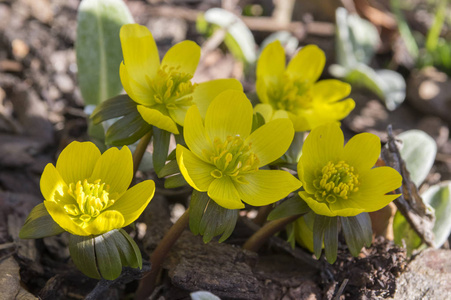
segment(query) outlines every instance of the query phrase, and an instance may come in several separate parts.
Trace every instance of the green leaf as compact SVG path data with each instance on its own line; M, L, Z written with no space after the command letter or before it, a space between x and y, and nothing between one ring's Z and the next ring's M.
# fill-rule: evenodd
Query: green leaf
M340 217L343 232L346 242L351 253L354 257L358 256L361 250L364 245L368 247L371 245L372 239L372 229L371 220L368 213L362 213L352 217Z
M298 244L313 253L314 252L313 239L313 230L315 215L313 211L310 212L299 218L293 222L295 233L295 239ZM323 243L321 247L323 248Z
M154 169L159 178L164 176L159 175L161 170L165 164L167 159L168 153L171 134L170 132L160 129L154 126L153 129L153 150L154 148L153 155L153 163Z
M415 249L419 248L422 243L421 239L411 227L403 215L398 211L397 211L395 215L393 223L394 241L396 244L402 247L405 246L408 256L410 256Z
M337 257L338 243L338 217L330 217L332 218L328 218L328 223L325 229L324 236L324 242L325 254L327 261L331 264L332 264L336 261Z
M94 239L95 245L95 251L99 270L103 278L109 280L113 280L117 278L121 274L122 268L121 257L117 248L114 239L110 237L113 235L114 230L104 234L96 236Z
M207 205L210 200L207 194L194 190L190 201L189 210L190 208L189 217L189 225L190 229L194 235L198 235L200 232L200 228L199 230L201 220Z
M315 215L313 227L313 244L314 252L315 256L319 259L322 251L323 241L324 239L324 244L326 259L330 264L334 263L337 257L338 241L338 217L328 217L320 215Z
M299 43L299 40L294 35L287 31L278 31L271 34L262 41L260 45L258 57L261 53L261 52L266 46L275 41L278 40L284 48L286 53L293 55L296 51L298 47Z
M316 256L318 260L321 256L322 249L323 245L324 235L326 228L329 222L328 217L320 215L315 215L315 216L313 228L313 247L315 256Z
M411 180L419 187L430 171L434 163L437 151L437 147L434 139L424 132L420 130L409 130L398 135L398 138L403 141L403 146L400 152L401 156L405 162L407 170L409 171Z
M252 33L242 20L235 14L220 8L211 8L205 12L203 16L204 20L225 30L227 33L224 39L226 45L230 51L237 59L241 60L247 64L254 64L256 60L256 44Z
M187 186L188 184L184 178L183 175L179 174L172 176L165 179L164 187L167 189L174 188L182 187L183 186Z
M90 118L92 119L94 124L98 124L110 120L120 118L116 120L113 120L113 124L109 126L106 132L106 144L116 146L130 145L138 140L152 129L152 126L143 120L137 109L138 104L131 99L128 95L119 95L101 103L101 104L97 106Z
M44 203L40 203L32 209L20 231L19 238L24 239L34 239L57 235L65 231L65 230L58 225L52 218L46 209Z
M142 119L141 115L137 114L130 114L123 117L118 120L109 127L106 133L106 144L114 146L120 146L133 144L141 138L152 129L152 126L150 125Z
M380 42L379 34L374 26L369 22L354 14L350 14L343 8L336 9L336 42L337 64L330 66L329 71L333 76L341 78L355 86L368 88L381 98L385 102L386 106L389 110L393 110L404 101L406 94L406 84L404 78L396 72L389 70L374 70L367 65L371 60Z
M337 35L336 33L337 55L337 62L346 68L353 68L358 62L368 64L371 60L380 42L379 33L373 24L366 20L361 18L356 14L349 14L345 8L338 8L336 11Z
M98 124L104 121L120 117L133 113L138 113L137 108L137 103L132 100L127 94L123 94L111 98L99 104L94 110L90 117L93 120L94 124Z
M451 234L451 181L446 181L436 185L432 186L425 192L421 195L424 202L434 208L435 212L435 222L433 230L435 237L434 242L434 246L438 248L442 246Z
M226 240L232 233L235 227L238 217L238 210L227 209L220 206L208 197L207 193L202 193L194 190L193 193L190 204L190 228L194 235L201 234L203 237L204 244L210 242L212 238L218 235L222 235L219 241L220 243Z
M300 198L299 194L296 193L294 196L284 201L280 204L274 208L268 216L268 220L274 220L291 216L300 214L304 214L309 213L310 209L306 202Z
M129 266L133 268L142 268L142 261L141 254L135 242L128 235L123 229L117 230L116 229L104 234L105 238L110 239L115 245L120 255L122 266Z
M76 51L78 71L78 79L80 88L85 104L92 104L96 105L105 100L117 95L121 92L122 87L119 75L119 67L122 60L122 54L119 33L121 26L128 23L133 23L133 19L126 5L120 0L83 0L79 6L77 19L78 21L77 30Z
M349 70L344 79L348 82L357 87L364 87L369 89L372 91L384 101L387 109L392 110L396 109L405 99L406 93L406 84L404 78L399 73L389 70L374 70L368 66L363 64L359 64Z
M176 174L180 173L180 170L176 160L171 160L165 165L163 167L160 171L159 176L160 178Z
M284 158L287 163L292 164L297 164L301 155L303 143L304 143L304 137L305 133L303 132L295 132L295 134L292 142L290 146L284 155Z
M252 128L252 132L254 131L265 124L265 120L261 114L257 112L253 116Z
M77 268L87 276L96 279L100 279L101 277L97 268L96 260L95 247L94 237L86 236L82 236L70 235L69 242L69 249L71 257L73 261Z

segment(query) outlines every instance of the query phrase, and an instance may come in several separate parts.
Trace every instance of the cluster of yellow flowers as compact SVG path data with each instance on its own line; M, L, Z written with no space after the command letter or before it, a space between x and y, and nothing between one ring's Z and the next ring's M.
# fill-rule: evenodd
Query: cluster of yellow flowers
M344 137L338 123L355 107L354 100L347 98L351 86L338 80L318 80L325 65L325 55L318 47L311 45L302 48L286 66L284 49L279 42L273 42L263 50L257 65L256 91L261 102L254 109L236 79L221 79L197 84L191 82L200 58L200 47L191 41L184 41L172 47L160 61L155 41L147 28L136 24L123 25L120 34L124 59L120 67L120 75L123 86L130 98L137 103L137 111L147 123L173 134L179 134L182 127L186 146L177 145L176 158L181 174L194 189L205 193L219 205L228 209L242 209L245 203L255 206L272 204L299 190L299 195L316 214L327 216L351 216L380 209L399 195L386 194L401 186L401 177L394 169L387 167L373 168L380 153L380 139L368 133L358 134L344 146ZM41 178L41 190L45 200L30 215L21 232L21 238L36 238L66 232L79 236L98 236L129 225L139 217L153 196L156 186L150 179L128 189L133 177L132 154L126 145L120 150L111 148L102 154L91 142L73 142L62 151L55 166L48 163ZM298 179L287 171L264 167L281 157L291 145L295 132L311 130L304 144L298 166ZM266 124L253 129L254 113L263 115Z

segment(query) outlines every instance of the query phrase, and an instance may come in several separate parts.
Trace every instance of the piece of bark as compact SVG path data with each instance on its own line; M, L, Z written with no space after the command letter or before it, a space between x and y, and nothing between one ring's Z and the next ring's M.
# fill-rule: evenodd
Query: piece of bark
M388 126L387 130L388 134L388 147L382 150L382 157L386 164L399 172L403 178L401 187L394 192L402 194L394 202L399 210L410 224L412 228L426 244L432 247L433 243L434 235L432 230L434 226L435 218L434 214L428 210L420 197L416 186L410 179L410 175L406 168L405 163L402 159L393 134L391 126Z

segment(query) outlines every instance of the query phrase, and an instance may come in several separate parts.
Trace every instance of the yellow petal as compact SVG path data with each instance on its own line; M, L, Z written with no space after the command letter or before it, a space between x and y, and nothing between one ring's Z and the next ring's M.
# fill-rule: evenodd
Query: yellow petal
M120 34L121 43L125 65L129 75L137 82L146 87L146 75L151 79L155 77L159 68L160 64L159 56L157 47L152 35L146 27L136 24L126 24L121 27Z
M270 104L262 103L261 104L257 104L254 108L254 113L260 113L264 119L265 121L265 123L267 123L271 121L274 113L274 111L271 105Z
M246 142L251 146L251 151L255 153L259 160L259 167L263 166L276 160L282 156L288 149L294 137L294 131L292 123L289 119L276 119L262 126L253 132L248 138Z
M307 193L307 192L302 191L298 193L300 196L316 214L332 217L337 215L336 214L330 210L328 206L324 203L321 203L312 198L312 195Z
M298 166L299 169L299 164L303 165L304 174L314 172L320 168L324 167L329 161L337 161L342 156L344 141L344 137L340 128L335 124L329 124L327 125L320 126L312 130L305 140L302 150L302 154Z
M112 210L108 210L103 212L94 219L84 230L91 235L99 235L110 231L114 229L118 229L124 227L124 218L120 212Z
M213 170L215 170L215 166L212 165L200 159L196 156L190 151L181 145L177 145L176 152L177 162L179 166L181 173L187 182L195 189L199 191L203 192L207 191L214 178L210 175Z
M126 191L130 184L133 177L133 164L132 155L127 146L123 146L121 150L115 147L109 149L105 152L102 155L98 160L89 181L92 182L99 179L110 186L109 192L110 194L117 193L121 194Z
M176 109L170 109L168 110L170 118L176 123L182 126L184 126L184 123L187 111L188 110L190 106L182 106L178 105Z
M232 181L227 175L222 177L214 180L210 185L208 189L208 196L212 199L219 205L225 208L230 209L240 209L245 207L243 203L241 202L239 194Z
M176 124L172 119L172 118L163 114L159 111L158 110L149 108L142 105L138 105L137 108L143 119L148 123L161 129L175 134L179 134Z
M330 208L333 213L338 216L347 217L355 216L366 211L364 208L352 207L347 207L347 203L332 203L334 204L330 204Z
M263 80L267 84L278 80L280 76L284 73L286 64L285 53L280 41L274 41L266 46L261 53L257 63L256 74L257 72L257 81Z
M150 106L156 104L152 96L153 94L146 82L139 82L134 79L129 73L123 62L122 62L120 66L120 76L122 85L124 89L131 99L140 104L144 105L148 105Z
M205 128L203 124L202 118L197 108L194 104L188 111L186 116L185 123L184 131L183 132L185 141L189 149L197 156L202 159L203 155L203 150L207 150L207 151L212 149L212 144L207 135Z
M352 194L350 198L357 203L368 212L376 211L384 207L399 196L399 194L392 194L384 195L395 190L401 186L402 182L402 177L397 171L390 167L379 167L370 170L358 179L361 183L358 193Z
M196 104L203 119L204 119L208 108L210 104L216 96L226 90L232 90L243 91L243 87L239 81L235 79L217 79L198 84L195 89L192 95L194 103Z
M278 119L289 119L288 112L283 110L276 110L274 113L272 118L273 120Z
M267 92L267 84L263 78L257 78L256 83L256 91L259 99L261 103L269 103L269 98Z
M93 171L96 162L100 155L99 149L91 142L84 142L82 143L74 141L64 148L57 160L56 168L64 181L68 184L78 182L90 177Z
M350 139L346 145L345 145L342 158L350 165L360 172L371 169L375 164L380 154L381 150L381 145L379 137L373 134L369 133L362 133L357 135Z
M86 236L91 234L87 232L74 222L66 213L63 206L51 201L46 200L44 203L45 207L52 218L60 227L74 235Z
M307 45L301 49L289 63L287 69L287 73L294 77L304 81L312 83L316 82L321 75L322 71L324 68L326 59L323 51L315 45Z
M124 219L124 224L121 226L124 227L130 224L136 220L142 213L149 203L153 197L155 192L155 185L154 181L150 180L146 180L137 184L125 192L108 210L114 210L120 212Z
M342 101L335 102L326 104L321 103L315 104L315 108L307 111L302 111L299 115L307 121L304 125L303 130L313 129L317 127L325 124L334 122L338 125L338 121L343 119L355 108L355 103L353 99L348 98Z
M216 137L223 141L229 136L239 136L244 139L248 137L252 129L253 109L251 104L243 92L232 90L227 90L218 95L212 102L208 108L205 120L205 127L208 135L213 142Z
M200 47L195 43L191 41L186 40L179 43L170 48L164 57L161 63L162 67L167 66L176 70L180 72L189 74L193 75L196 69L199 62L201 51Z
M257 172L245 175L244 174L244 179L249 183L245 184L235 184L237 190L241 198L245 202L254 206L261 206L270 204L282 199L301 187L301 182L288 172L280 170L258 170Z
M305 191L310 194L314 194L316 190L317 189L313 186L313 182L316 178L316 174L314 170L315 169L308 170L308 172L305 172L303 167L303 163L298 162L298 176L302 184Z
M40 182L40 186L41 192L45 200L53 201L55 193L57 192L62 195L68 189L66 184L57 170L50 162L46 166L42 174Z
M328 79L326 80L322 80L316 83L312 86L310 91L314 98L315 103L317 101L322 103L326 103L335 102L344 98L350 94L351 90L351 86L347 83L334 79Z

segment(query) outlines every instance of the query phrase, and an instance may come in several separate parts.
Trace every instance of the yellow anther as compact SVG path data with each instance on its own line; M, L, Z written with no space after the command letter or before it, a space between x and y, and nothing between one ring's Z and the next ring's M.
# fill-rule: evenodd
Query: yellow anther
M58 201L73 202L70 204L66 204L63 206L66 213L85 226L101 213L105 209L114 203L114 199L110 199L108 191L110 186L104 183L99 179L93 181L92 183L86 179L75 183L69 183L66 195L59 195L55 194L55 199L60 200Z
M351 192L357 192L359 183L358 176L359 175L354 173L354 168L343 161L340 161L336 163L329 161L326 165L316 171L315 174L317 178L313 181L313 185L317 190L314 195L319 201L323 201L329 203L333 203L339 199L337 198L348 199Z
M202 156L216 166L217 170L221 172L221 176L228 176L237 181L245 181L241 175L258 170L259 161L257 156L249 150L251 150L250 145L246 145L241 137L239 135L235 136L227 136L222 142L218 137L213 140L213 151L202 150ZM215 178L220 174L215 171L210 174Z

